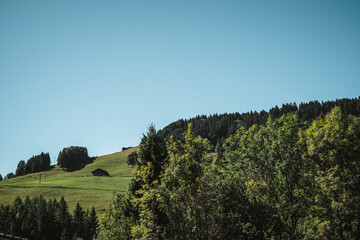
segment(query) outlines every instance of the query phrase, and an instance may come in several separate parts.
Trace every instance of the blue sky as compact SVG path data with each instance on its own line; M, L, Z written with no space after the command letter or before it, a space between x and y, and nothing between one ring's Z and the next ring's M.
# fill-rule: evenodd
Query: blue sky
M352 98L360 96L360 1L353 0L335 1L328 0L290 1L147 1L19 1L1 0L0 5L0 175L15 171L18 162L44 152L49 152L53 162L62 148L74 145L87 147L91 156L119 152L123 146L136 146L151 122L159 129L181 118L188 118L203 114L268 110L273 106L291 102L299 103L314 100L334 100L338 98Z

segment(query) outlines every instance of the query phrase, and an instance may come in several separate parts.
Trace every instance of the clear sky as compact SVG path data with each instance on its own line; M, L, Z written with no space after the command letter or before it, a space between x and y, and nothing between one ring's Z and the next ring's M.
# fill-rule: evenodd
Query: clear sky
M159 129L176 120L206 114L268 110L273 106L291 102L299 103L314 100L334 100L338 98L352 98L360 96L360 0L329 0L275 1L262 0L210 1L191 0L141 1L78 0L72 1L24 1L0 0L0 175L15 171L18 162L44 152L49 152L53 163L62 148L74 145L87 147L90 155L95 156L121 151L121 147L138 145L149 124L153 123Z

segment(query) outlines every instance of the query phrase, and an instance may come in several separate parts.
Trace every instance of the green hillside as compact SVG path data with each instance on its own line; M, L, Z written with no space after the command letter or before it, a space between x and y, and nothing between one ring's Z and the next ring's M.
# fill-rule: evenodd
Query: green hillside
M31 197L36 196L41 194L45 199L51 199L55 198L59 201L62 195L67 202L71 212L75 207L78 201L84 209L89 209L94 206L98 214L102 214L110 203L115 194L126 190L132 176L132 168L126 164L127 155L138 148L132 148L125 151L108 155L97 157L93 163L89 164L82 169L77 171L69 172L65 171L57 166L53 168L49 171L25 175L0 182L0 204L11 204L18 195L23 199L28 195ZM112 177L94 177L91 172L98 168L106 170ZM39 183L39 176L41 173L41 183Z

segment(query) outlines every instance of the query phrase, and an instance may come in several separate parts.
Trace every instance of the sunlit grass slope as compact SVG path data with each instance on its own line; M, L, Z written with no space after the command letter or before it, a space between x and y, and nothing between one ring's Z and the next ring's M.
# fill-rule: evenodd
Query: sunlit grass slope
M127 155L133 151L137 150L137 148L132 148L121 152L95 158L93 163L89 164L82 169L77 171L69 172L65 171L57 166L53 168L49 171L27 175L0 182L0 204L12 204L15 198L19 196L24 199L28 195L31 197L42 195L45 199L51 199L55 198L59 201L62 195L67 202L71 211L75 208L78 201L84 209L90 209L93 205L99 214L102 214L106 208L111 203L113 196L117 193L125 192L132 177L132 168L126 164ZM108 171L111 177L94 177L91 172L98 168ZM39 183L39 176L41 173L41 183Z

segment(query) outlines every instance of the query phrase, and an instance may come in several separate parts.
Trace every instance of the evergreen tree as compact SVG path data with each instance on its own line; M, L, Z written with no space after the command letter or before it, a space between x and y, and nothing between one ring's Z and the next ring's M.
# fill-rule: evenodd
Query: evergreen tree
M5 180L8 180L15 177L15 175L11 172L12 173L8 173L5 177Z
M104 215L101 220L99 226L99 231L97 235L97 239L105 240L108 239L116 240L120 240L132 239L132 228L138 224L138 210L131 202L134 198L130 191L126 192L128 193L116 195L113 201L108 210Z
M300 103L299 107L296 103L283 104L281 108L275 106L268 111L262 110L260 113L251 111L246 113L216 114L208 116L202 115L187 120L181 119L168 125L160 131L167 142L172 135L175 140L185 141L184 137L186 134L187 124L191 123L195 135L198 135L209 140L213 146L217 146L218 150L229 136L235 134L237 129L238 129L242 126L246 129L250 128L253 124L265 125L269 116L275 119L279 118L283 115L291 113L297 113L301 121L306 121L310 123L315 119L322 114L324 115L330 112L333 107L338 106L340 107L342 112L347 115L350 114L356 116L360 116L360 97L352 99L339 99L335 101L327 101L325 102L313 101L306 103Z
M37 225L37 230L36 239L46 239L46 234L47 234L46 230L51 230L47 228L49 227L48 223L49 224L47 217L48 213L47 212L46 206L46 202L44 198L40 195L37 202L36 212L37 216L36 215Z
M133 168L136 163L137 165L138 158L138 154L135 150L134 152L130 153L127 158L127 164L132 166Z
M87 149L84 147L73 146L71 147L65 148L59 153L57 161L58 165L63 168L67 168L69 169L74 168L81 167L85 165L91 161L91 159L89 158Z
M60 226L60 229L62 229L61 234L61 239L71 240L73 232L72 229L72 218L68 211L68 207L66 202L64 198L62 197L60 200L59 205L59 209L56 218Z
M85 231L90 230L88 229L84 229L85 223L85 213L81 207L79 203L78 202L74 211L73 217L72 226L74 230L74 235L75 233L77 237L83 238L85 235Z
M84 212L79 204L74 212L74 222L68 211L67 204L63 197L59 204L55 199L47 201L41 196L31 199L27 196L24 202L18 197L16 198L11 206L6 206L0 205L0 232L16 235L33 239L43 240L48 239L63 239L70 240L80 238L86 240L91 240L96 234L98 224L95 210Z
M13 234L19 233L21 230L21 219L18 217L20 216L22 211L23 211L22 201L20 197L16 197L14 201L10 212L11 226L10 232Z
M37 219L38 213L37 215L38 205L38 197L35 197L31 199L31 204L29 210L28 216L26 220L27 223L26 228L28 228L30 233L25 237L34 238L38 235L38 224Z
M22 160L18 163L15 175L18 176L22 176L26 174L25 162L26 161Z
M31 235L31 230L36 227L34 225L35 214L34 209L33 211L31 201L29 197L30 196L27 196L24 201L24 212L22 218L21 216L22 221L21 232L21 236L26 237L30 237Z
M42 171L47 171L50 167L50 157L49 153L43 153L43 152L39 155L37 155L32 157L26 162L25 167L26 174L30 173L34 173Z
M12 224L12 219L10 218L11 214L11 211L10 206L8 206L0 205L0 232L6 233L4 232L10 232Z
M136 191L140 189L143 182L150 183L157 179L161 173L162 167L165 163L167 156L166 148L164 140L160 133L156 131L155 127L152 123L147 130L146 136L144 133L141 140L139 153L137 158L138 164L138 169L147 166L150 162L151 166L149 175L147 178L137 179L134 178L130 184L129 188L134 195Z
M96 234L98 226L98 221L94 207L92 207L90 214L87 210L85 221L85 226L84 237L83 235L84 240L90 240L96 238Z
M59 235L60 234L58 230L58 224L56 220L56 202L55 198L53 202L53 200L49 200L46 204L46 228L44 229L44 233L45 239L56 239Z
M96 212L94 207L92 207L89 218L89 224L90 228L89 229L91 230L90 234L91 238L89 239L92 239L96 237L97 230L99 225L99 222L97 217Z

